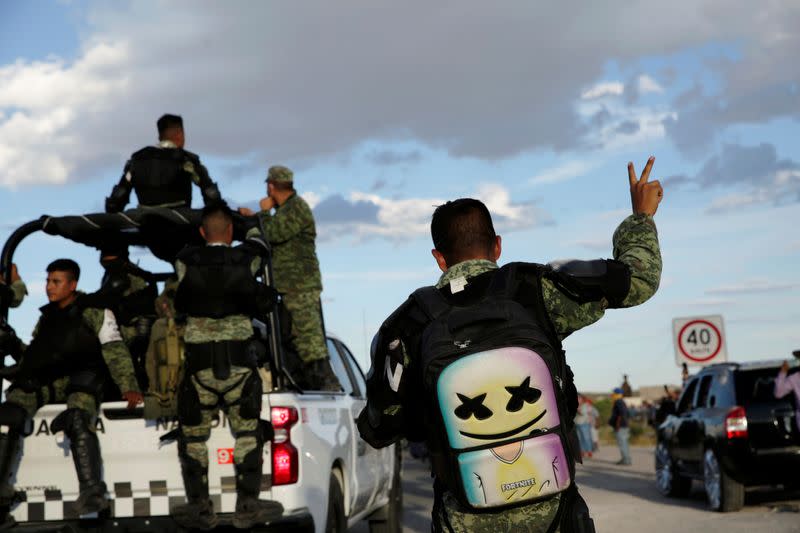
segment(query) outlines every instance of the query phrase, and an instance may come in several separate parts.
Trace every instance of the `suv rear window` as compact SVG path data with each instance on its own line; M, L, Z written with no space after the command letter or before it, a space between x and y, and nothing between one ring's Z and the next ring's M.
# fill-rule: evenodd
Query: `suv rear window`
M746 406L752 403L770 402L775 400L774 391L774 387L775 379L779 371L779 367L774 368L751 370L740 370L736 372L736 388L737 402L739 405ZM800 369L792 367L788 373L792 374L796 372Z
M686 386L679 400L677 408L677 415L688 411L692 404L692 401L695 394L695 390L697 386L698 380L697 378L693 378Z

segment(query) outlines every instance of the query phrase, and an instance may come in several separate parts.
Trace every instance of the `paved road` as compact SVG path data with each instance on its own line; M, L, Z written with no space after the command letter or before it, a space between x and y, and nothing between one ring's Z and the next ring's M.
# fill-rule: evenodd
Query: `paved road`
M635 532L662 533L679 531L683 533L736 532L783 533L800 532L800 493L788 494L779 490L761 490L749 491L746 498L746 506L741 512L724 514L707 511L701 484L696 482L690 497L686 499L671 499L660 496L655 487L653 469L653 451L648 448L632 448L634 466L624 467L614 465L619 456L614 447L606 447L593 459L579 467L578 484L590 507L598 532L631 533ZM432 502L431 484L426 465L406 455L404 459L404 504L403 533L426 533L430 531L430 514ZM367 531L366 525L362 524L352 530L356 532Z

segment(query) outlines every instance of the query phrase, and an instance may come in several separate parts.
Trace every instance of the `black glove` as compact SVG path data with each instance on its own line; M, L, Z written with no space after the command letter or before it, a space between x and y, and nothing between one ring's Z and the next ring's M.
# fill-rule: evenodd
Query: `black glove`
M273 287L262 284L259 284L257 298L257 311L260 317L264 317L275 309L278 299L278 293Z
M11 355L15 361L18 361L22 352L22 341L17 336L14 329L6 322L3 322L0 326L0 356Z
M258 367L264 367L268 362L268 353L266 345L261 340L255 339L250 339L246 345L247 357L251 363L253 363Z
M14 297L14 293L10 286L4 283L0 283L0 306L6 308L10 307Z

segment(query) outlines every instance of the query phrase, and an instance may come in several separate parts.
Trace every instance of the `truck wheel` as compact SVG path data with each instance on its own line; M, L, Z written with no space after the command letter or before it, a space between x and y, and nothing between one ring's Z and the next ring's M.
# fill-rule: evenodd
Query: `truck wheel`
M382 518L369 521L369 527L370 533L400 533L402 529L402 519L403 497L401 482L401 464L402 452L399 444L396 448L396 462L395 470L392 477L392 483L389 494L389 501L383 507L374 513Z
M330 480L328 508L325 531L327 533L345 533L347 524L345 520L343 491L338 477L333 473L331 473Z
M673 497L684 497L689 494L691 487L691 479L678 473L677 469L666 445L661 441L657 447L655 453L655 466L657 487L660 493L666 496Z
M712 449L706 449L704 456L703 465L704 485L710 510L722 512L731 512L740 510L744 504L744 486L729 476L721 467L715 453Z

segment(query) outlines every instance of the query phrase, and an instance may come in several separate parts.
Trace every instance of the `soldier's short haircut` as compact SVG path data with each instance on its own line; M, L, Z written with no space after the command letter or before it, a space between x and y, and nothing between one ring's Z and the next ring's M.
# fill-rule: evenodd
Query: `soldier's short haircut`
M461 198L438 206L434 212L431 223L431 235L435 249L443 255L448 265L453 265L477 255L491 255L495 241L496 235L490 214L486 206L479 200L468 198Z
M208 204L203 208L201 216L201 223L204 231L207 237L215 237L224 233L229 226L233 224L233 217L232 212L226 202L221 201Z
M165 114L159 118L157 122L157 127L159 135L159 138L162 138L167 131L174 128L178 128L183 129L183 124L182 117L177 115Z
M78 281L80 276L80 267L76 262L70 259L65 259L63 258L55 260L48 265L46 270L48 273L57 272L67 272L73 280Z

